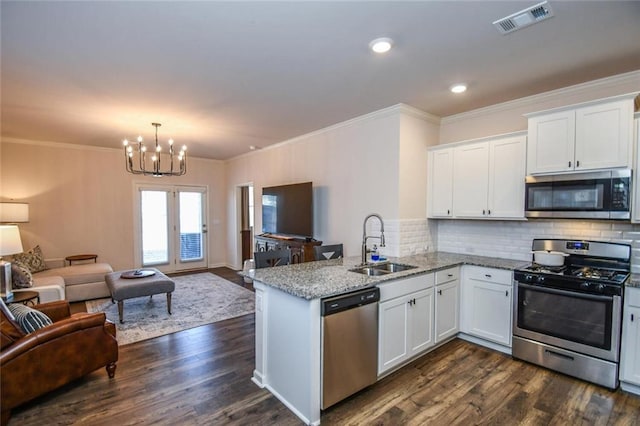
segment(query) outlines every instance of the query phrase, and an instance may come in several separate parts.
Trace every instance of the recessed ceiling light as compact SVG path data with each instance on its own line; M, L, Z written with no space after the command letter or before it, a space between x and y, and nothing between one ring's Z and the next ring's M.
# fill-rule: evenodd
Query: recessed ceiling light
M384 38L379 38L372 40L369 44L370 49L376 53L386 53L392 48L393 44L393 40L389 38L383 37Z
M466 84L462 83L457 83L459 84L455 84L450 87L450 91L457 94L465 92L467 89L467 88Z

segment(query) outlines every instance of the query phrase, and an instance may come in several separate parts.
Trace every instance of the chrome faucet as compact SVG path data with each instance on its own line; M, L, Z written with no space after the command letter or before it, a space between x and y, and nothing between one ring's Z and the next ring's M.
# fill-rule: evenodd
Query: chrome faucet
M367 248L366 243L368 238L378 238L380 241L380 247L385 247L384 224L382 217L378 214L373 213L368 215L364 220L363 225L362 255L362 265L367 265L367 253L371 252ZM380 222L380 236L366 236L366 225L368 220L373 217L376 217Z

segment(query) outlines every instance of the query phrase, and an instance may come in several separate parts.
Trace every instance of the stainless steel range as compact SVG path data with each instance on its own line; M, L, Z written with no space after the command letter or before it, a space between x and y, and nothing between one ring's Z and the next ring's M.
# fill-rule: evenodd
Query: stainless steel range
M625 244L574 240L546 239L534 239L532 247L534 251L544 250L566 253L564 265L551 267L533 263L514 272L515 286L512 353L514 357L613 389L618 388L618 374L623 286L629 275L631 247Z

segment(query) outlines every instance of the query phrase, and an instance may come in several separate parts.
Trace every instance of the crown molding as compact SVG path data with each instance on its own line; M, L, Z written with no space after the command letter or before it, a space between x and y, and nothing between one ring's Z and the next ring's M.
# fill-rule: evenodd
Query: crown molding
M109 152L117 151L121 152L122 148L103 147L90 145L73 144L50 141L32 140L16 138L3 137L0 143L0 145L8 143L23 145L31 145L38 146L61 149L72 149L86 151ZM224 164L224 160L211 159L192 156L189 156L190 159L196 159L199 161L207 161L220 164Z
M603 78L562 88L509 101L481 108L466 112L441 118L441 125L450 124L459 121L468 119L525 106L535 102L539 102L549 99L556 99L561 96L573 94L600 87L605 87L618 84L637 83L640 90L640 70L630 72Z
M385 108L322 128L263 148L250 152L244 153L224 161L230 162L255 155L262 151L266 151L280 148L287 145L296 143L315 136L331 131L350 126L359 123L374 119L386 118L395 114L402 113L408 115L436 124L440 124L440 118L436 116L402 103Z

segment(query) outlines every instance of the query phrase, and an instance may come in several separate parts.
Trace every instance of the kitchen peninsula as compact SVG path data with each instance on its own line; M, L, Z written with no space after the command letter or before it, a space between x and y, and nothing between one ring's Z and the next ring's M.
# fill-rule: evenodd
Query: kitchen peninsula
M392 292L415 279L420 280L432 293L438 272L456 269L462 265L474 265L481 268L494 268L510 279L511 271L526 262L485 257L438 252L391 259L391 261L417 267L406 271L373 277L349 271L359 265L359 257L314 262L253 270L243 273L247 277L253 279L256 292L256 365L252 379L258 386L266 388L307 424L320 424L322 386L321 372L322 335L321 299L327 297L376 286L381 287L381 293ZM510 290L507 290L507 308L511 305ZM433 318L433 298L429 298L432 304L428 314ZM510 317L507 322L510 345ZM405 361L393 365L393 369L403 365ZM379 377L390 373L386 369ZM429 347L436 347L432 339Z

